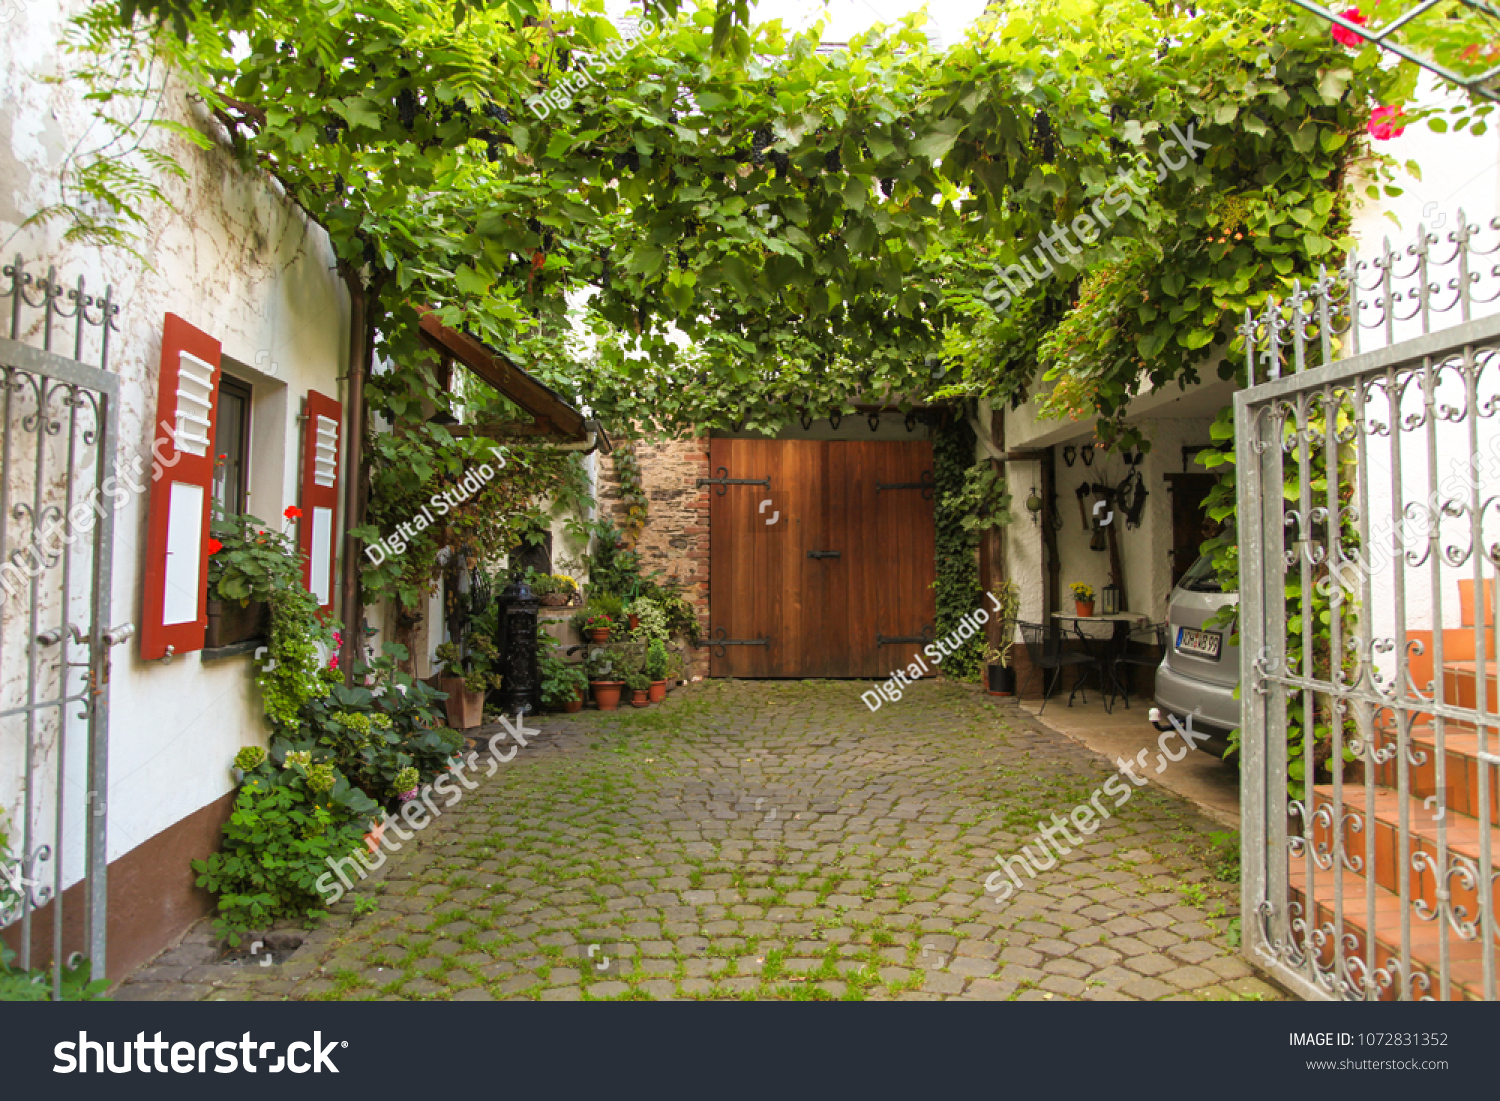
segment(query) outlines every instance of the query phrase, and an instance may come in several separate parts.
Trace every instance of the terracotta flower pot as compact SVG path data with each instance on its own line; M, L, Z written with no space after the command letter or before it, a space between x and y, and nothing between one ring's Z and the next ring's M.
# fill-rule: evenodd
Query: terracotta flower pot
M1083 617L1090 617L1094 615L1095 601L1075 601L1076 610L1076 614Z
M667 689L667 682L664 680L653 681L648 691L650 702L659 702L664 699Z
M564 713L573 713L581 710L584 704L584 692L581 688L576 691L574 698L566 702L563 706Z
M387 820L383 818L379 820L372 820L371 829L364 836L365 843L369 852L373 854L377 851L386 828Z
M646 690L634 690L632 696L631 702L632 706L639 708L648 707L651 701L649 695L649 689Z
M599 629L592 629L587 632L594 643L599 644L607 643L610 632L608 628L603 628Z
M624 686L624 681L592 681L590 684L596 704L601 711L612 711L617 709Z
M473 692L465 688L463 678L440 677L438 689L446 693L445 709L448 725L455 730L464 730L479 726L483 723L483 710L486 693L482 690Z
M628 614L628 625L630 630L634 630L638 628L639 624L639 617L635 614Z

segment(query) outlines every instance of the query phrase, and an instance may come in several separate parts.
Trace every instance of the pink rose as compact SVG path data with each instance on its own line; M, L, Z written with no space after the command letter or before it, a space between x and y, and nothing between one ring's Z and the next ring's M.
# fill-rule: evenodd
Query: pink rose
M1366 41L1360 35L1346 27L1335 25L1331 32L1334 39L1345 46L1358 47ZM1345 21L1362 26L1367 25L1367 20L1358 7L1344 10L1340 15Z
M1381 106L1375 108L1367 125L1368 132L1375 140L1384 141L1397 137L1404 133L1406 127L1393 124L1402 117L1400 106Z

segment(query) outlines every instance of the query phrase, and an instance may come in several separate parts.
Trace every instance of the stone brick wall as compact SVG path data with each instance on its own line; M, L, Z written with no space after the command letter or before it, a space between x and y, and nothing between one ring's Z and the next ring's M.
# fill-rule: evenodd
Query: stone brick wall
M681 438L677 439L632 440L642 471L642 481L648 500L648 520L636 544L647 573L660 570L663 578L678 586L697 611L702 635L709 635L709 487L698 488L697 479L709 477L708 438ZM610 457L602 457L599 469L598 499L601 510L623 527L626 509ZM708 648L688 651L689 675L708 675Z

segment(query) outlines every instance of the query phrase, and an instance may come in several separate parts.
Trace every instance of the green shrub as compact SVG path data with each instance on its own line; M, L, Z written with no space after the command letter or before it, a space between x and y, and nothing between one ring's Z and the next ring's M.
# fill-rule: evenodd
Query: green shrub
M363 833L379 808L330 765L304 765L296 761L278 770L267 760L243 782L222 838L221 852L192 862L197 884L219 895L215 930L232 945L239 945L242 932L267 926L278 919L323 917L322 900L314 884L327 870L327 858L344 858L363 846Z

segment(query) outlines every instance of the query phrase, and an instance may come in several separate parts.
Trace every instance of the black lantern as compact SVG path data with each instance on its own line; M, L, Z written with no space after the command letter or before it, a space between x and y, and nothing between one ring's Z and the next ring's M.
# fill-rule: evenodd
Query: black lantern
M1106 616L1117 615L1120 611L1120 587L1112 582L1101 589L1102 615Z

